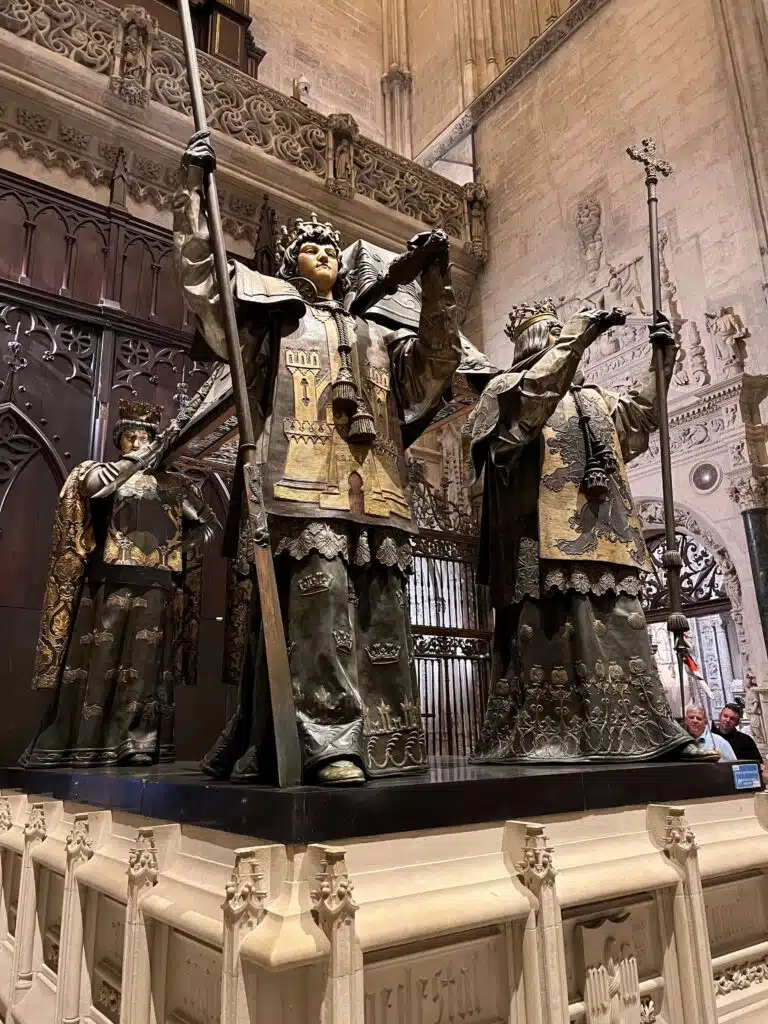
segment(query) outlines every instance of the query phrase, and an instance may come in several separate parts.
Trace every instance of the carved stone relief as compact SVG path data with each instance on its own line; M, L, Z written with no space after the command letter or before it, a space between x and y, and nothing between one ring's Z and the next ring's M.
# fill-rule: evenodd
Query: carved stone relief
M466 1021L472 1024L494 1024L508 1017L506 956L503 937L496 936L440 948L435 952L397 959L367 967L365 973L365 1024L407 1024L412 1021L422 1024L446 1024L451 1021Z
M488 201L488 192L486 186L480 181L467 182L463 187L464 197L466 205L468 224L468 239L465 243L465 250L482 262L487 258L488 252L487 242L486 209Z
M587 1024L640 1024L641 1016L638 964L634 951L631 926L628 913L581 924L578 929L584 957L584 996Z
M582 256L584 261L588 281L593 285L597 280L598 272L602 264L603 250L603 238L601 230L602 210L598 197L593 196L579 203L576 213L576 224Z

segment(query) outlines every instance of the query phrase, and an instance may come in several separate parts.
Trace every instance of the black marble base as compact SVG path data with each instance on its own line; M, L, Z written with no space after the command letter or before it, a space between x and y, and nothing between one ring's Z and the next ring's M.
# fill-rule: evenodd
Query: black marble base
M435 759L427 775L370 782L364 786L329 788L306 786L282 790L270 787L216 782L201 774L195 765L182 763L145 768L91 769L87 770L0 768L0 787L176 822L192 824L283 843L319 842L400 832L459 827L511 819L538 820L541 816L732 795L736 793L731 764L658 762L649 764L549 766L474 766L456 758Z

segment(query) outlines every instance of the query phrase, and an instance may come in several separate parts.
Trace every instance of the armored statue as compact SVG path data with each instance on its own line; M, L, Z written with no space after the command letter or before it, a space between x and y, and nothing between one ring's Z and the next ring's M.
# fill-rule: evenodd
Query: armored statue
M460 346L445 234L431 231L415 237L400 268L402 285L420 276L423 296L417 328L389 329L369 317L351 312L350 272L343 262L338 232L315 218L297 221L284 233L277 277L267 277L234 260L230 264L251 413L255 427L263 491L286 635L305 779L325 784L361 783L368 777L424 771L426 763L404 585L412 562L410 537L417 531L409 501L404 450L428 425L459 362ZM232 560L225 643L225 676L239 684L238 710L202 764L209 774L238 781L269 778L271 764L268 684L257 590L242 549L242 501L233 491L225 552ZM185 183L175 198L175 240L177 267L183 293L211 354L226 359L218 292L200 187L200 170L216 159L205 135L193 136L182 163ZM229 368L222 364L209 406L228 389Z
M85 461L73 470L63 485L56 513L48 581L34 666L33 687L54 690L39 732L21 758L22 765L38 767L139 765L174 759L174 683L195 681L197 632L200 610L200 550L213 536L218 521L196 487L180 474L153 469L157 453L151 447L158 433L161 409L145 403L121 400L113 437L122 457L116 462Z
M699 757L687 734L673 719L656 669L640 599L641 575L651 567L639 519L634 511L625 464L647 449L650 434L656 429L656 383L652 370L630 388L614 393L586 381L578 366L584 353L610 326L625 322L622 310L590 309L561 324L551 300L515 307L506 331L515 348L512 368L488 382L472 415L472 457L476 473L485 472L480 575L489 585L496 618L491 693L474 760L482 762L640 760L671 756ZM678 352L667 320L652 329L652 340L664 345L667 387Z

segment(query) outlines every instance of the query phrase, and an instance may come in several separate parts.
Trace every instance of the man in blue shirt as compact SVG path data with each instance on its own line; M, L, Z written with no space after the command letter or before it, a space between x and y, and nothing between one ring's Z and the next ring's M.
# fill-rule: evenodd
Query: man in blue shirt
M685 718L685 725L687 730L691 735L695 743L704 750L715 750L720 752L721 759L725 761L736 761L737 757L729 743L722 737L713 733L708 726L708 718L704 707L692 705L686 709Z

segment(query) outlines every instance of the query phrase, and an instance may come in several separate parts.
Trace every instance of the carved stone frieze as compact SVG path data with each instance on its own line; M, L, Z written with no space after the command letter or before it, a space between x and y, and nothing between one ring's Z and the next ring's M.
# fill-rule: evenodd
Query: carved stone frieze
M761 985L768 981L768 956L764 956L757 960L740 962L714 974L714 985L716 995L725 995L737 991L744 991L756 985Z

